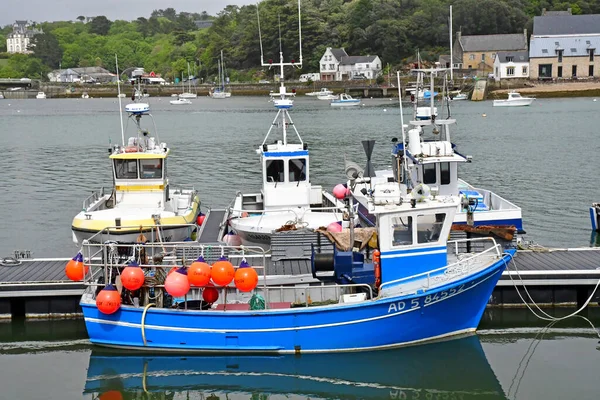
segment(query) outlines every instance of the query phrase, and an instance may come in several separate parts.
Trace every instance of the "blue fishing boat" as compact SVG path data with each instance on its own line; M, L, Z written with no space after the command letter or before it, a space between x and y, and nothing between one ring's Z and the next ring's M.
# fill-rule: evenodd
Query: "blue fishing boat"
M175 398L201 398L210 394L225 397L232 396L241 399L276 397L345 398L374 399L392 398L505 399L503 390L487 360L477 335L470 336L458 339L381 352L371 352L315 355L249 356L245 357L229 356L135 355L112 354L93 349L90 356L84 392L102 399L110 393L127 398L143 391L149 397L164 394L175 394Z
M215 246L194 241L162 243L127 243L84 241L81 253L66 267L74 278L76 269L84 276L87 288L80 301L90 342L98 345L155 352L241 353L246 354L266 353L283 354L349 352L394 348L474 332L479 323L492 291L514 252L504 250L493 238L447 240L461 200L459 195L431 193L418 189L404 195L397 191L397 182L373 182L372 191L365 194L367 211L376 218L376 234L364 245L354 246L353 208L350 198L357 185L351 180L347 191L343 190L335 196L347 203L351 249L327 251L319 240L312 248L312 274L322 285L270 286L266 267L268 255L260 247L218 246L220 257L215 259Z

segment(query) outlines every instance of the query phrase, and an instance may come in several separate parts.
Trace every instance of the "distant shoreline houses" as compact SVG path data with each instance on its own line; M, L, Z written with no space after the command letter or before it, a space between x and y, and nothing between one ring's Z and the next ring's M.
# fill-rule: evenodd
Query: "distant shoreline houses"
M590 79L600 78L600 62L597 57L600 46L600 14L572 15L570 8L566 11L543 11L541 16L535 16L533 20L533 32L529 38L526 29L523 33L490 35L463 35L459 31L454 44L453 67L467 75L475 75L492 78L497 81L512 79L548 80L552 81ZM439 59L440 65L450 67L450 55L441 55Z

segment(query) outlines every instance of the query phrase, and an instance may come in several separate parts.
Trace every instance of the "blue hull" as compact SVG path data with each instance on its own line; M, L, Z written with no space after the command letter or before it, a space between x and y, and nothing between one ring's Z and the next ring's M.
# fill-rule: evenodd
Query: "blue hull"
M99 312L95 305L85 302L81 303L88 333L92 344L139 349L151 351L176 351L260 353L336 352L343 351L374 350L411 344L474 331L478 325L491 293L503 271L510 255L504 258L478 273L421 294L390 297L355 304L262 311L191 311L150 308L145 316L144 329L147 342L145 346L142 337L142 308L124 306L114 314L106 315Z
M132 393L143 389L158 393L214 391L292 395L304 395L312 397L378 399L387 398L397 391L398 399L402 392L409 398L429 398L424 395L470 398L504 399L504 393L486 358L477 335L473 335L459 339L381 352L348 353L340 354L290 356L148 356L101 353L94 349L90 357L84 393L101 393L113 390Z

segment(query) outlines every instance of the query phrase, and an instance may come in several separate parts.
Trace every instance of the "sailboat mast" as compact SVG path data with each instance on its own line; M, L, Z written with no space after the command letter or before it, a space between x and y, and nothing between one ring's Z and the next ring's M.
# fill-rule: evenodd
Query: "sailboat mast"
M449 27L450 48L450 79L452 85L453 83L453 41L452 20L452 5L450 5Z

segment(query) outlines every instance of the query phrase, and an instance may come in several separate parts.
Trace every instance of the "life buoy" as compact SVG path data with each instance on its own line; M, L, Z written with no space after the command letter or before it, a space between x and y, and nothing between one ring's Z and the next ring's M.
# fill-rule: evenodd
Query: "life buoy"
M374 266L375 283L375 287L379 288L381 284L381 266L380 251L378 250L374 250L372 254L372 258Z
M124 150L125 150L126 153L131 153L140 151L138 150L140 149L136 146L126 146Z

